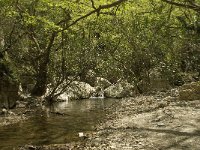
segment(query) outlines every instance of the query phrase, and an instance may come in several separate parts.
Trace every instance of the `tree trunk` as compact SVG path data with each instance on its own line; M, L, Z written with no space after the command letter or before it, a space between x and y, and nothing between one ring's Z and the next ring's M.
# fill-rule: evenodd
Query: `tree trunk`
M56 36L57 36L56 32L53 32L50 38L49 43L45 50L46 51L44 56L43 60L41 60L39 68L39 71L36 79L36 83L31 93L32 96L41 96L45 94L47 89L48 72L48 65L50 61L50 56L52 49L53 44Z
M39 67L39 71L37 76L36 83L31 93L31 95L36 96L41 96L45 94L46 93L47 85L47 78L48 68L48 64L44 62L42 63L41 63Z

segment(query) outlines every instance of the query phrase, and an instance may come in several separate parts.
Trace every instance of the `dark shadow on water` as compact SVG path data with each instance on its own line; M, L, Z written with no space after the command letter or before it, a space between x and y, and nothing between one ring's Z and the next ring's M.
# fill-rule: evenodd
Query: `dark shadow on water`
M17 124L4 127L0 127L0 149L10 150L14 147L22 146L26 144L40 145L47 144L59 144L76 141L80 140L78 136L78 132L90 132L94 131L94 127L102 120L105 118L105 109L110 107L114 103L116 103L117 99L94 100L86 99L88 100L75 101L63 102L59 103L55 103L41 111L36 112L31 118L26 121ZM58 113L50 113L52 112L60 112ZM63 113L65 115L59 115Z

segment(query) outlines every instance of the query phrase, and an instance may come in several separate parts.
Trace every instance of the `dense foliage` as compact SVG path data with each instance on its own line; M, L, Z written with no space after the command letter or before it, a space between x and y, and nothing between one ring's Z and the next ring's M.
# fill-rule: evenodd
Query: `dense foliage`
M178 84L182 84L182 73L195 72L200 73L200 36L200 3L193 0L179 0L175 1L167 0L121 0L117 1L111 0L87 0L73 0L69 1L63 0L0 0L0 20L0 38L1 42L0 51L0 72L1 76L8 76L12 79L16 80L24 85L29 84L36 84L32 92L33 95L44 95L48 83L56 87L72 78L74 79L79 77L82 81L87 81L87 73L92 70L96 76L100 76L106 78L112 82L116 82L119 78L124 78L136 85L142 81L148 84L151 73L156 70L160 73L162 78L169 80L172 85Z

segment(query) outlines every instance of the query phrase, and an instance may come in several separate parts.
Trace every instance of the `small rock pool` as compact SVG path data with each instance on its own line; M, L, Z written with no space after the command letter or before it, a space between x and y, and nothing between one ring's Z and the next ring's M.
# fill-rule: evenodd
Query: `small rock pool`
M59 144L79 141L80 139L78 135L79 132L88 133L94 131L96 125L105 118L106 114L106 110L116 104L117 101L120 101L117 99L84 99L86 100L64 102L56 103L50 106L43 113L39 112L35 114L29 119L23 122L16 124L3 127L0 127L0 150L9 150L28 144L34 145L55 144ZM49 113L51 112L58 112L56 113Z

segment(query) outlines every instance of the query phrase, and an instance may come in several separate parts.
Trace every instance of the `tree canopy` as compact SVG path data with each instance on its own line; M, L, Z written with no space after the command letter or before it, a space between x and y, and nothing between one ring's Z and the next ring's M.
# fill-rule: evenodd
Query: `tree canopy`
M0 15L0 38L1 42L0 49L0 72L1 76L7 76L24 84L33 83L35 86L31 94L40 96L44 94L48 84L57 87L68 80L72 77L80 79L87 82L86 76L87 72L91 70L95 72L96 76L101 76L115 83L119 78L124 78L136 85L142 81L148 83L151 72L156 70L173 85L180 81L184 72L200 72L200 53L199 49L200 19L200 3L194 0L129 0L73 0L69 1L61 0L0 0L0 7L1 10Z

